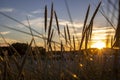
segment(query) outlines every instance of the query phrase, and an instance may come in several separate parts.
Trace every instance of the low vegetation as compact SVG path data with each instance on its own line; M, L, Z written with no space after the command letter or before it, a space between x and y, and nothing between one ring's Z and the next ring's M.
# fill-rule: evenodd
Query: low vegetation
M9 16L1 12L0 13L2 15L18 23L22 25L30 30L30 32L26 32L7 26L3 25L4 28L9 28L9 29L29 35L32 37L30 43L26 44L22 43L21 44L19 43L9 44L6 40L2 34L0 34L4 42L9 46L7 50L6 49L0 48L0 59L0 80L119 80L120 78L120 68L119 70L120 64L120 60L119 49L115 49L115 47L120 47L120 46L116 44L119 44L119 40L120 36L119 37L120 21L120 12L119 14L118 17L118 21L117 28L115 28L115 35L114 39L111 44L111 48L96 49L92 48L88 48L89 41L91 40L92 33L94 22L94 17L95 19L97 12L98 14L99 10L108 22L113 27L114 27L111 21L106 16L103 12L100 11L100 8L102 2L99 2L99 3L96 7L95 11L94 11L89 23L88 22L88 18L90 10L90 4L88 7L85 18L82 33L81 39L78 39L77 35L71 36L69 29L69 25L67 24L64 28L64 34L60 32L59 19L57 16L57 12L54 10L54 6L52 2L51 8L50 21L48 21L48 12L47 5L45 6L44 17L44 27L46 36L40 33L31 27L28 18L27 19L29 26L26 25L16 19ZM35 36L36 37L43 39L44 41L45 46L42 47L44 47L41 51L37 44L35 40ZM58 42L53 40L54 32L57 31L59 37L63 37L65 41L65 44L63 44L63 41ZM56 24L55 29L52 25L54 17L55 19ZM76 43L80 43L79 45L79 49L76 48ZM120 0L118 0L119 4L119 13L120 11ZM33 32L37 33L38 35L34 34ZM34 45L34 48L31 46ZM82 48L84 45L84 49ZM8 50L10 49L11 51Z

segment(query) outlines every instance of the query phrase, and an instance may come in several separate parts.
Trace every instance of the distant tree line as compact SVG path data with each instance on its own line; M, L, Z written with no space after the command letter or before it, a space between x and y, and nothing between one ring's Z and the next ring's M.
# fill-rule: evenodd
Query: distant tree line
M25 43L20 43L16 42L18 43L14 43L10 45L13 46L18 53L22 56L25 54L27 49L29 45ZM4 51L7 51L9 56L13 55L15 52L10 46L6 46L8 47L0 47L0 55L3 56L4 56L4 53L3 55ZM46 54L46 50L42 47L37 47L38 51L41 55L45 55ZM34 51L35 47L31 47L32 52L35 56L35 49Z

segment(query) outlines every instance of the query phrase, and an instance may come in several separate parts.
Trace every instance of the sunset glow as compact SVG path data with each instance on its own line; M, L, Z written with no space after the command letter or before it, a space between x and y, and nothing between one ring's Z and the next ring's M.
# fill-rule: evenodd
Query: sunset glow
M101 41L99 41L91 45L91 48L96 48L101 49L105 47L105 43Z

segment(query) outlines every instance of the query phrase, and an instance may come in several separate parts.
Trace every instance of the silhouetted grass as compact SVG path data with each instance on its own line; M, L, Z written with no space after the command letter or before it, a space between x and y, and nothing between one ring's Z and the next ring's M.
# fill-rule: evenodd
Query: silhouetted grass
M88 49L90 39L91 41L94 22L94 18L95 18L97 14L101 4L101 1L96 8L91 18L89 23L86 21L88 21L88 17L90 10L90 5L89 5L86 13L82 31L81 42L79 46L79 50L78 51L76 47L77 41L76 43L77 37L74 35L72 36L70 30L68 25L65 25L64 29L64 33L62 34L58 19L56 12L53 8L53 4L52 2L51 8L51 12L50 16L49 27L47 27L48 20L48 16L47 4L45 7L44 18L44 24L45 34L48 33L46 37L32 28L29 21L29 19L27 16L28 26L13 18L5 14L0 12L0 14L4 15L12 20L17 22L29 28L30 32L25 32L21 30L9 27L9 26L2 25L3 27L8 28L15 31L32 36L31 42L29 44L26 51L24 56L22 58L20 55L14 47L7 42L2 34L0 34L4 42L10 46L15 53L11 56L8 56L8 52L7 51L3 51L4 56L2 58L0 55L0 80L115 80L113 79L119 80L119 76L120 74L119 70L114 66L118 66L117 61L118 63L118 54L116 55L107 55L106 57L105 51L106 53L106 49L100 49L102 50L94 49ZM35 39L34 37L42 38L45 44L47 40L47 47L44 48L48 51L44 53L44 57L40 52ZM119 22L120 20L118 18L118 23L115 35L115 43L118 44L119 38L119 26L120 26ZM56 36L55 31L57 31L60 38L61 36L65 39L59 42L56 42L60 40L52 40L55 34ZM53 15L55 16L55 20L57 28L57 30L53 28L52 24L54 19ZM35 47L35 53L32 52L32 45L33 43ZM66 50L66 46L69 46L70 50ZM104 13L103 15L107 20L110 23L109 19L105 17ZM33 34L33 32L35 32L39 34L37 35ZM86 48L82 49L83 45L84 42L85 43L84 47ZM114 42L112 38L111 42ZM112 76L114 72L114 77L112 77ZM56 50L58 47L59 51ZM111 26L113 27L112 24L111 22ZM120 2L119 0L119 4L120 6ZM71 40L71 35L72 37L72 39ZM70 17L70 12L69 15ZM120 18L120 13L119 16Z

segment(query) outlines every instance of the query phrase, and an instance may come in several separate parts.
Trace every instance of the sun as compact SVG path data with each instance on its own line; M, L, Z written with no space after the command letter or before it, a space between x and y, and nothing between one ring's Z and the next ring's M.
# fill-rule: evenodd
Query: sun
M97 42L91 45L91 48L96 48L101 49L105 47L106 46L104 42L100 41Z

